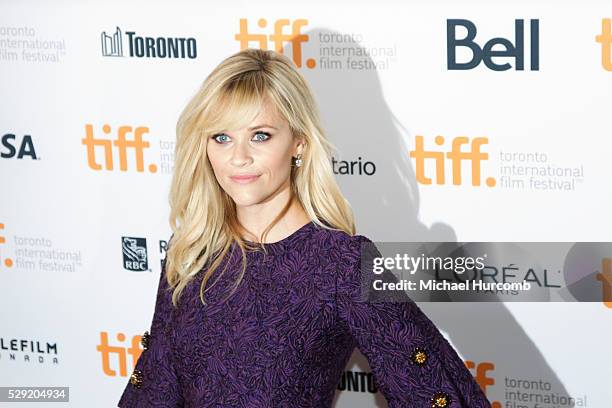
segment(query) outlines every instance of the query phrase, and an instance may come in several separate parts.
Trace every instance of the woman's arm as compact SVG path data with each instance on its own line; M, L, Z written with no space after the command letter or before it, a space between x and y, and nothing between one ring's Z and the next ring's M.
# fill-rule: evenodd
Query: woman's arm
M149 336L143 335L143 350L117 406L122 408L143 407L183 407L183 401L177 373L173 364L172 348L170 339L171 325L170 319L172 313L171 292L167 290L168 286L165 274L165 260L163 260L153 317Z
M365 355L373 372L376 385L387 400L389 408L412 407L453 408L490 408L490 403L459 356L433 323L404 292L400 292L394 301L373 301L362 298L362 276L367 284L372 271L361 267L361 256L364 255L364 265L371 265L372 257L382 256L373 243L366 237L358 235L350 238L349 247L344 252L338 276L336 293L338 317L356 340L359 350ZM365 248L362 253L362 242Z

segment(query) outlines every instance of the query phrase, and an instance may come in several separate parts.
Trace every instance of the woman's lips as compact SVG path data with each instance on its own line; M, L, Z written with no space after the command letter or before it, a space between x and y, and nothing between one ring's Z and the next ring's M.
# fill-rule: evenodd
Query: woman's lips
M242 175L240 176L235 176L229 177L235 182L241 184L245 184L250 183L258 179L259 175Z

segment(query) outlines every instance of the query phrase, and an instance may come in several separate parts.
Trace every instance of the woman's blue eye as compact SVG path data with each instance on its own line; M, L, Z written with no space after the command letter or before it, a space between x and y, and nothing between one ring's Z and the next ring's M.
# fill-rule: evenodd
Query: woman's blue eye
M255 139L256 137L257 139L258 135L263 135L266 137L264 138L258 138L258 141L264 141L268 139L269 139L270 135L268 132L258 132L255 135Z
M259 131L258 133L257 131L254 137L254 141L261 142L265 141L271 137L270 133L266 132ZM219 139L223 137L229 139L229 137L225 134L217 134L212 137L216 142L222 144L226 142L228 140ZM265 137L260 137L260 135L262 135Z
M218 138L222 137L226 137L228 136L224 134L221 134L213 136L213 139L219 143L223 143L223 142L218 140Z

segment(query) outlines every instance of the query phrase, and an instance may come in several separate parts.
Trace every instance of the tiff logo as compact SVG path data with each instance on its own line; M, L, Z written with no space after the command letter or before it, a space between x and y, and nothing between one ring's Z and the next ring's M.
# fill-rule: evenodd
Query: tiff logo
M309 36L301 32L302 27L308 24L308 20L304 19L298 19L290 23L290 19L280 19L275 21L273 34L256 34L249 31L248 24L248 19L240 19L240 32L235 35L235 39L240 42L240 51L249 47L249 43L256 42L261 50L268 50L268 40L273 42L275 51L283 53L283 45L290 42L294 61L297 67L302 67L302 43L309 41ZM316 62L314 59L310 58L305 61L308 68L315 68ZM260 18L257 23L260 28L265 28L268 24L266 19ZM284 33L283 30L287 26L291 27L291 33Z
M148 262L146 238L122 237L123 265L125 269L132 271L148 271Z
M495 378L488 376L487 372L495 370L495 364L488 362L484 362L476 364L475 362L466 359L465 363L466 367L471 370L475 369L476 373L474 377L476 381L481 388L483 392L487 395L487 388L490 386L495 384ZM501 406L499 402L495 401L496 402L492 402L492 408L500 408Z
M596 41L601 44L601 62L604 69L608 71L612 71L612 21L610 18L602 19L602 28L601 33L595 37Z
M133 149L136 162L136 171L140 172L144 172L144 150L150 147L150 142L143 140L143 135L149 132L149 127L142 127L120 126L117 131L117 137L115 140L105 139L99 139L94 136L93 124L86 124L85 128L86 132L86 136L81 140L82 144L86 146L86 150L88 166L94 170L114 170L113 146L116 147L119 157L119 171L128 171L127 156L128 158L128 148ZM103 164L98 163L96 155L96 146L103 147ZM107 135L112 135L112 127L106 124L102 126L102 132ZM157 164L150 164L148 167L149 172L153 173L157 172ZM132 134L134 139L130 140L127 139L128 134Z
M602 258L602 271L595 276L597 280L601 281L602 289L602 299L605 306L612 309L612 258Z
M9 268L13 266L13 261L11 258L5 257L3 260L4 265ZM0 244L5 244L6 242L5 236L4 235L0 235ZM6 228L5 227L4 223L0 223L0 230L4 230ZM0 256L0 260L2 259ZM1 254L1 250L0 252Z
M481 186L481 161L488 160L488 153L480 152L480 147L488 143L488 138L482 137L477 137L472 139L471 144L468 137L457 137L452 140L451 152L425 150L423 136L415 136L415 149L410 152L410 157L415 159L416 165L416 180L421 184L428 185L432 184L432 179L426 176L425 167L425 161L429 159L433 159L435 164L435 172L436 184L441 185L446 184L445 173L446 170L445 165L446 159L449 159L452 165L452 183L455 185L462 185L462 162L466 161L470 163L472 172L471 183L474 186ZM445 142L444 136L436 136L434 140L436 145L443 146ZM486 179L486 185L490 187L495 186L496 182L495 178L490 177ZM469 144L469 151L462 151L461 146Z
M112 56L123 57L122 34L120 28L116 26L116 31L112 34L107 36L106 32L101 32L101 36L102 56Z
M133 367L135 367L138 359L140 356L143 350L139 345L142 336L136 335L131 338L130 347L127 348L122 346L110 346L107 332L100 332L100 343L95 349L101 353L102 363L102 368L104 373L109 376L117 376L117 371L112 368L117 366L115 365L111 365L111 356L115 357L118 361L119 371L119 375L124 377L128 375L127 360L128 353L132 358ZM119 342L123 342L127 339L124 333L118 333L116 338Z

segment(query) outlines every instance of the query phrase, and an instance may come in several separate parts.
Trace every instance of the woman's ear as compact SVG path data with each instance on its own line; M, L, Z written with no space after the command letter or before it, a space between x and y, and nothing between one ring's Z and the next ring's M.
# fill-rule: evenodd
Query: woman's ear
M303 154L303 151L306 145L306 142L304 137L302 136L303 137L299 137L297 142L295 154L294 156L297 156L297 154Z

